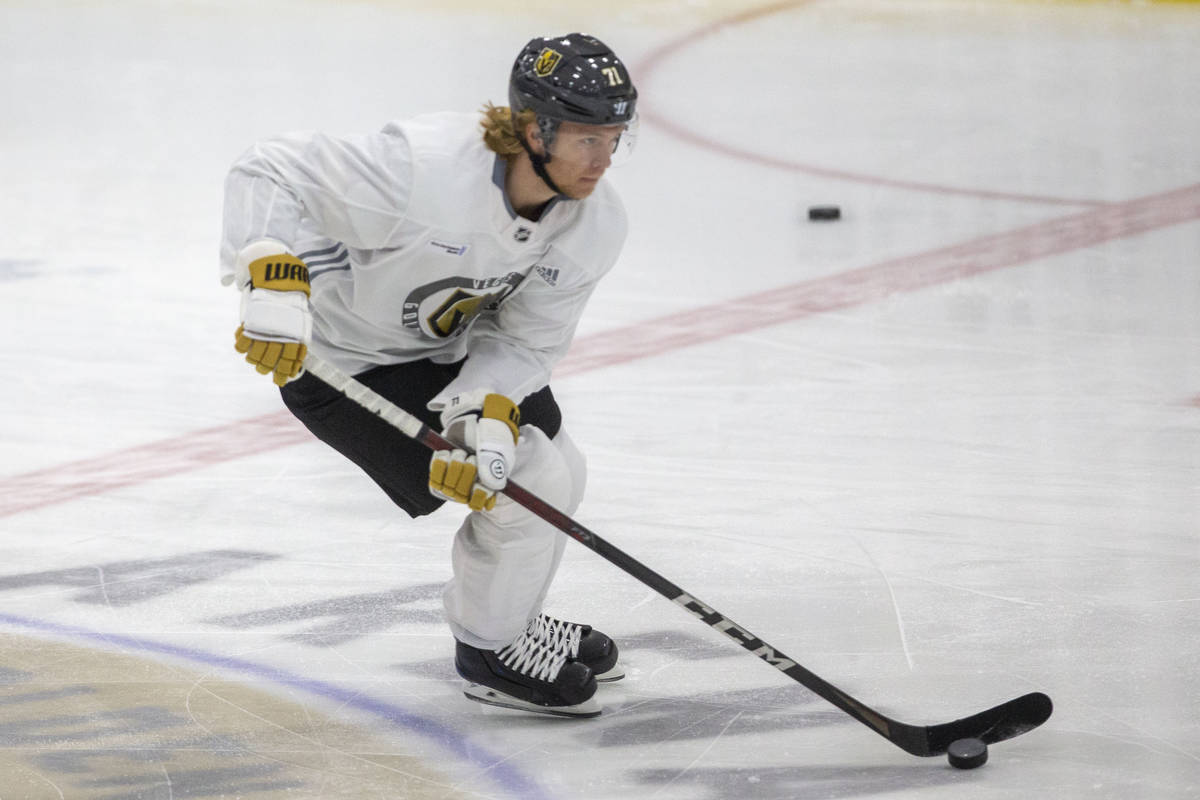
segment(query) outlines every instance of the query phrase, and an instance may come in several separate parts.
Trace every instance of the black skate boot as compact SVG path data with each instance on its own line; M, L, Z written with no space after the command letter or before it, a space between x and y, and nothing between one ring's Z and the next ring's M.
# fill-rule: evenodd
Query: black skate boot
M458 673L472 684L463 693L470 699L483 703L507 708L568 717L593 717L600 714L601 708L595 699L596 681L591 669L581 662L568 659L565 649L546 646L529 634L529 628L508 645L496 651L483 650L457 641L455 663Z
M616 644L610 637L588 625L563 621L543 613L531 622L526 634L534 636L541 642L556 649L565 648L568 658L584 663L593 671L597 682L612 682L625 677L624 669L617 664L619 652Z

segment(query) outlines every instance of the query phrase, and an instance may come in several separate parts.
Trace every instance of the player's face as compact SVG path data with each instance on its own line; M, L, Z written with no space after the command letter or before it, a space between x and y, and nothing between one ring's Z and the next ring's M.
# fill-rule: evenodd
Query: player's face
M595 126L563 121L559 126L551 150L552 157L546 165L546 169L557 186L568 196L575 199L581 199L591 194L598 182L612 162L612 156L624 130L625 125Z

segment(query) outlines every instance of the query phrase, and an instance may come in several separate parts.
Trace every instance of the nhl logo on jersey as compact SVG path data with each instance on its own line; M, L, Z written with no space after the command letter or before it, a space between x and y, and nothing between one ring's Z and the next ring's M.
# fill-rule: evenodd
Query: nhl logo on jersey
M524 242L528 240L532 233L531 229L520 225L513 235L514 239L519 242Z
M550 48L543 48L534 64L534 70L537 76L542 77L547 77L552 74L562 59L562 55L558 52Z

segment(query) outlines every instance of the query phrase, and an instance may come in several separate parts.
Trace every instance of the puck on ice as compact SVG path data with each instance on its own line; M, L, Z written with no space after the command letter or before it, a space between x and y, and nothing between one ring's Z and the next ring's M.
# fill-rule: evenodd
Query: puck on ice
M947 749L947 758L951 766L960 769L972 769L983 765L988 760L988 751L986 743L976 738L964 738L952 742Z
M808 209L808 216L809 220L836 220L840 218L841 212L839 206L826 205L821 206L813 206Z

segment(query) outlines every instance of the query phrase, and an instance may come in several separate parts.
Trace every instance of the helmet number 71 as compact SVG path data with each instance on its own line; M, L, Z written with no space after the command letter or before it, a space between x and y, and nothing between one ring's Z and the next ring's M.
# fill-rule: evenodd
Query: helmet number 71
M603 68L601 71L607 79L610 86L617 86L623 84L624 82L616 66L609 66Z

